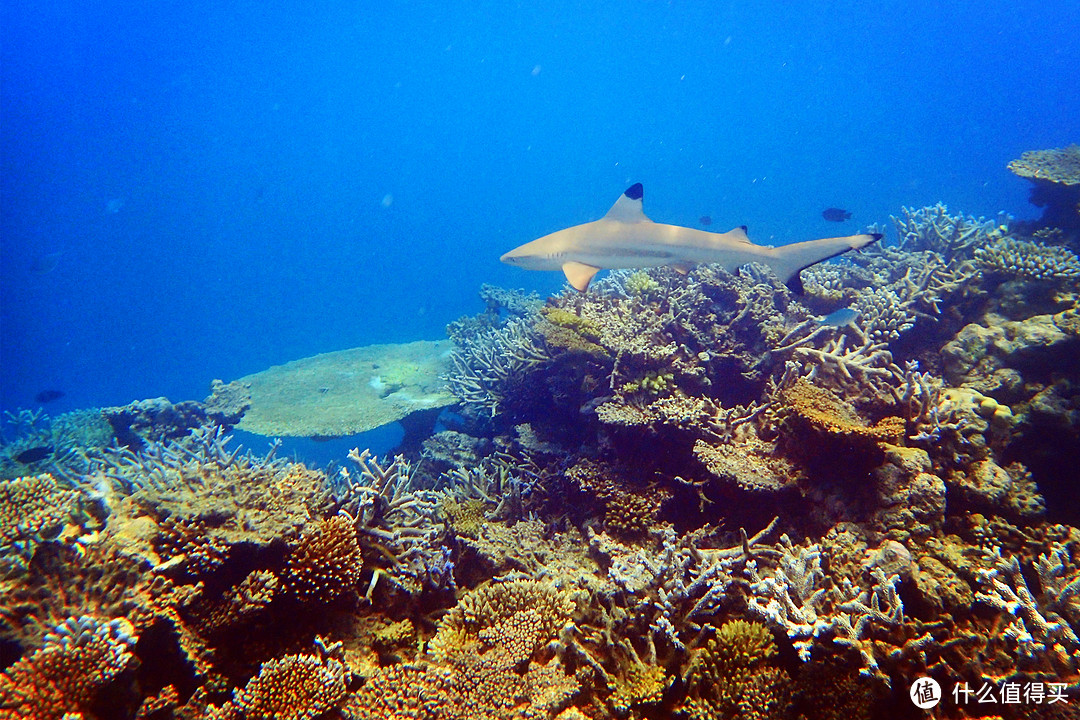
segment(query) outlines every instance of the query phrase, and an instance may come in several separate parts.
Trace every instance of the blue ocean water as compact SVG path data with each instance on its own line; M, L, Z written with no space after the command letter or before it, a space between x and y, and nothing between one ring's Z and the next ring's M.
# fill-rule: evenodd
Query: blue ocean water
M214 377L228 380L297 358L372 343L441 338L448 321L481 309L476 294L482 282L556 293L564 281L558 273L527 273L498 263L499 254L536 236L599 217L631 182L645 183L645 211L655 220L691 226L707 214L715 231L746 223L756 243L783 243L838 233L819 213L831 205L851 211L850 232L912 207L944 201L952 211L1037 217L1025 182L1004 169L1021 152L1080 141L1080 3L1065 0L960 2L598 3L215 2L162 0L146 3L8 0L0 10L0 408L34 407L42 389L63 391L50 412L165 395L174 400L204 398Z

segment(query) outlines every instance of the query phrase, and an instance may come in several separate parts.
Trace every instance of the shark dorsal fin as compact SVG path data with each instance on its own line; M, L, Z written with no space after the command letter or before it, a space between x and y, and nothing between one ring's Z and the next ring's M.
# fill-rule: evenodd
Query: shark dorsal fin
M605 220L609 220L626 223L651 222L644 214L642 205L643 187L641 183L635 183L624 192L604 217Z

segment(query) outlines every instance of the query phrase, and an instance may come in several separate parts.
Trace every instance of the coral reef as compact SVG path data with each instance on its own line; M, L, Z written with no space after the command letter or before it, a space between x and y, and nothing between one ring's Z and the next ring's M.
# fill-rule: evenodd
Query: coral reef
M1072 460L1080 454L1080 273L1068 228L1032 229L1005 216L989 220L949 211L940 203L893 218L899 239L804 272L805 295L797 297L761 267L614 271L583 294L569 290L546 300L485 285L483 312L447 328L453 347L441 367L458 407L389 458L357 448L325 472L293 460L245 452L226 435L247 404L244 386L218 383L205 403L150 401L51 420L38 413L10 414L0 448L0 717L184 720L195 718L558 720L913 718L906 692L916 677L934 677L945 690L936 717L960 720L986 711L947 691L965 685L998 693L1027 682L1074 702L1080 667L1080 535ZM1054 707L1032 704L994 706L1003 718L1053 717ZM392 396L404 375L382 373L366 390ZM823 318L845 308L850 323Z

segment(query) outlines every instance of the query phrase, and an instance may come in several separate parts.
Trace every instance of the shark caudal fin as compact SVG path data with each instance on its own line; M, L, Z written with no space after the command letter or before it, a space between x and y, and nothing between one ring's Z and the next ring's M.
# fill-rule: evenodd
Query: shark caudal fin
M799 273L803 269L851 250L863 248L880 240L882 236L879 232L849 236L823 239L802 242L775 248L771 258L761 260L769 265L779 278L797 295L803 294L803 288Z

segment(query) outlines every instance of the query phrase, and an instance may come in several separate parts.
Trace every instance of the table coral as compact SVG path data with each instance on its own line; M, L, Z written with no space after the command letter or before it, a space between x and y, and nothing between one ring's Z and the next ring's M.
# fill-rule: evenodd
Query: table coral
M1009 162L1008 169L1020 177L1042 180L1069 185L1080 185L1080 146L1074 144L1060 149L1038 150L1024 152L1020 158Z
M380 560L365 595L369 600L380 578L385 578L409 593L418 593L427 588L453 588L452 564L441 542L445 525L439 513L440 495L434 491L418 488L412 465L401 454L388 461L380 461L366 449L362 452L355 448L347 455L360 471L352 474L343 468L337 479L336 495L340 514L350 517L362 549Z
M876 441L895 441L904 435L904 423L901 417L888 416L871 425L859 416L850 405L844 402L828 391L814 385L803 379L799 379L792 385L781 392L781 397L794 416L816 430L842 438Z
M1009 277L1048 281L1080 278L1080 260L1074 252L1062 246L1047 245L1011 238L1002 238L974 251L975 262L983 271Z
M977 247L984 245L990 238L999 237L1001 222L959 214L951 215L943 203L918 209L901 207L903 218L892 217L902 249L910 251L929 250L941 253L947 258L968 255Z

